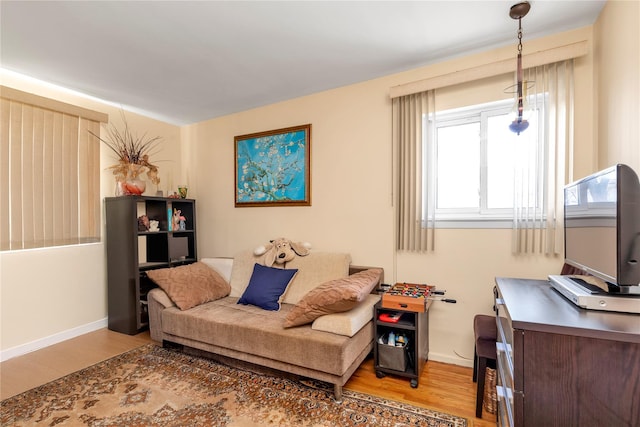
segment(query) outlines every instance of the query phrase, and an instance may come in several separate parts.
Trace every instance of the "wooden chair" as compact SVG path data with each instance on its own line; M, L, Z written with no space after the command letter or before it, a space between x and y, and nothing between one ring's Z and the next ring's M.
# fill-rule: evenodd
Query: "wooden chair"
M495 316L483 315L476 315L474 318L474 335L475 339L473 377L473 381L477 383L476 410L476 417L482 418L482 410L484 393L486 368L489 366L495 369L496 357L497 325Z

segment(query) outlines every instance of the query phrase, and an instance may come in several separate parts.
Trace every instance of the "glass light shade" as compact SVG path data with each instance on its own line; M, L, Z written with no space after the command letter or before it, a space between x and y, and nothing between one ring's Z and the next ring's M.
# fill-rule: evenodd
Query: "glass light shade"
M518 135L529 127L529 122L525 119L519 118L515 118L509 126L510 130Z
M529 120L528 120L532 110L531 100L529 98L529 90L532 89L535 83L527 80L522 80L504 91L516 94L512 113L516 116L509 126L510 130L518 135L529 127ZM510 90L516 88L514 92Z

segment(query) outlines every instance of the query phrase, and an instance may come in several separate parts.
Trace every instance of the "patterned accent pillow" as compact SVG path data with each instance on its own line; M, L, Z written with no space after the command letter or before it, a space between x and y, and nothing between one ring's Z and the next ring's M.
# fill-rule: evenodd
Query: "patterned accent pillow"
M297 269L282 269L264 266L256 263L248 285L240 299L238 300L238 304L251 305L257 306L266 310L280 311L280 300L287 287L298 271Z
M163 289L175 304L182 310L186 310L201 304L219 299L230 294L230 285L214 270L201 262L197 262L192 264L177 267L152 270L147 271L147 276Z
M284 327L286 328L310 323L322 315L344 312L350 310L367 297L378 283L384 270L375 268L362 271L344 278L337 279L326 282L318 286L306 294L287 315L284 322Z

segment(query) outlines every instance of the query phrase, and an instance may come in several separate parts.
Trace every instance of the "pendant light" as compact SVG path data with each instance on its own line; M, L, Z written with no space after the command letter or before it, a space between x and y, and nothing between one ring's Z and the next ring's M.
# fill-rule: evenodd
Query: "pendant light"
M510 130L518 135L529 127L529 123L525 116L526 91L530 88L526 85L533 84L524 80L523 81L522 59L522 28L521 19L526 16L530 9L530 4L527 0L511 6L509 14L512 19L518 19L518 33L516 83L504 92L511 92L516 94L516 117L509 126Z

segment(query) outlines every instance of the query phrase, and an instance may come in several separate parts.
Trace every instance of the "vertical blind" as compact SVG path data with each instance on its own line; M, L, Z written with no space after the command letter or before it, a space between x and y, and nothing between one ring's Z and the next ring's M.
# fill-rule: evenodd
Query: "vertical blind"
M571 180L573 169L573 137L574 105L573 59L540 66L525 70L529 81L535 81L533 98L541 100L538 107L542 113L537 135L526 135L544 140L546 149L543 158L539 158L535 152L524 153L517 158L516 166L515 197L512 242L512 250L513 254L543 253L547 255L559 255L563 253L563 216L563 188L565 183ZM535 206L526 199L527 195L539 192L543 195L544 203ZM544 170L543 174L535 174L539 170ZM537 94L547 94L546 98ZM544 168L540 168L539 163L544 164Z
M424 156L423 149L434 144L425 144L425 138L429 139L434 137L435 92L430 91L393 98L392 110L393 142L395 162L394 162L396 185L396 249L403 251L415 251L420 252L434 250L434 191L423 191L428 188L433 189L433 183L429 182L425 172L430 165L425 163L434 156ZM427 215L423 222L423 211Z
M0 87L0 146L0 174L1 178L0 197L0 250L13 250L66 245L98 241L100 237L100 148L98 139L90 135L89 131L100 134L100 123L109 120L107 115L5 87Z

